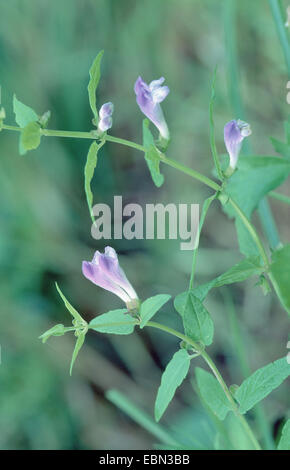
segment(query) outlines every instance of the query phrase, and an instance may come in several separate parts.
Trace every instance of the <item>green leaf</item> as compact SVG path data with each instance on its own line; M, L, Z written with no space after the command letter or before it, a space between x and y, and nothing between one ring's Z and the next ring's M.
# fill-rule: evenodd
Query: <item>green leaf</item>
M147 299L141 304L140 313L141 321L140 326L141 330L155 314L171 297L171 295L165 294L159 294Z
M104 53L102 49L98 54L94 60L92 65L89 71L90 78L88 86L89 103L94 116L95 122L96 126L98 122L98 113L96 105L96 90L101 76L100 71L101 60Z
M70 367L70 375L72 375L72 369L78 354L84 342L85 338L86 332L81 332L77 338L74 350L72 356Z
M215 279L214 287L219 287L225 285L244 281L250 277L255 276L259 276L264 272L265 268L264 266L261 266L261 260L259 256L253 256L242 260L227 271Z
M74 319L82 323L84 323L84 321L80 314L77 311L69 302L64 295L60 289L57 283L55 283L56 287L57 290L65 305L65 306L69 312L70 312Z
M87 157L87 159L84 171L85 179L85 191L89 210L92 221L94 222L94 217L92 212L93 200L93 195L91 189L91 183L97 163L97 158L98 152L103 145L104 145L105 141L98 143L95 140L90 146Z
M38 116L34 110L30 107L24 104L16 98L16 96L14 93L13 100L13 110L15 114L15 120L19 127L23 128L28 124L31 122L37 121L38 120Z
M188 372L190 364L190 357L185 349L179 349L173 356L171 360L167 365L165 370L162 376L161 383L160 387L159 387L155 404L155 418L158 422L162 416L167 408L173 397L177 388L179 387L185 378Z
M40 145L41 137L41 129L38 123L36 122L31 122L24 127L21 133L21 143L24 150L31 150L35 149Z
M290 419L288 419L284 425L282 430L282 434L279 441L278 445L277 450L290 450Z
M198 232L198 236L196 244L196 248L193 250L193 254L192 267L190 280L189 287L190 291L193 285L196 266L197 254L198 253L200 236L205 219L212 202L216 199L217 195L218 194L215 194L205 200L203 204L202 210L200 218Z
M211 97L209 107L209 111L210 133L210 140L211 150L217 174L220 180L223 180L223 177L220 163L215 141L214 119L213 116L213 109L215 97L215 88L216 74L217 68L215 68L212 81L211 88Z
M175 310L182 316L185 334L195 341L200 341L206 345L208 345L212 343L214 331L214 325L209 313L202 303L203 297L205 297L210 287L210 282L207 289L195 289L179 294L174 301Z
M266 397L268 395L284 381L290 374L290 364L287 363L286 356L257 370L242 383L235 393L235 397L240 405L240 412L245 413Z
M276 139L277 138L270 137L270 140L276 152L281 155L287 158L290 158L290 147L289 143L285 143Z
M226 186L225 191L239 206L249 219L260 202L266 194L281 185L283 181L287 178L290 172L290 161L278 157L256 156L242 156L239 160L238 165L238 169L229 179ZM257 248L240 219L236 219L236 226L238 234L238 238L241 252L247 256L258 255ZM236 217L235 210L227 203L223 206L226 213L231 217Z
M67 328L62 324L57 324L45 332L38 338L42 340L43 344L44 343L52 336L60 336L64 335L67 330Z
M185 303L187 298L188 292L190 292L202 302L204 301L207 295L212 288L243 281L250 277L255 276L259 276L265 271L265 267L261 265L260 256L252 256L244 259L216 278L206 283L196 287L195 288L177 295L175 298L174 303L175 309L182 315L183 315Z
M160 155L158 150L155 146L153 136L149 128L149 120L144 118L143 123L143 146L146 148L145 157L152 179L155 185L159 187L163 184L164 180L164 176L160 172Z
M290 244L288 244L283 247L272 254L272 262L270 268L270 272L276 285L278 294L282 304L288 313L290 314L290 257Z
M176 441L160 424L155 423L151 417L141 409L133 403L123 394L116 390L109 390L106 394L106 398L119 408L144 429L162 442L169 445L176 446L180 445Z
M15 118L16 122L20 128L24 128L30 123L38 121L38 116L34 110L17 99L15 94L14 93L13 100L13 110L15 114ZM19 152L22 156L23 155L27 152L23 146L22 141L22 137L20 134L19 147Z
M184 309L183 318L183 322L185 334L195 341L201 342L206 345L210 345L212 343L214 332L214 325L211 317L209 313L200 300L196 296L189 292L187 298Z
M94 318L89 324L89 328L102 333L114 334L118 334L123 335L131 334L134 330L136 323L131 316L127 313L127 309L117 309L100 315Z
M198 388L200 392L202 398L212 411L220 420L224 420L227 414L231 409L230 405L227 399L221 386L215 377L210 373L201 368L197 367L195 370Z

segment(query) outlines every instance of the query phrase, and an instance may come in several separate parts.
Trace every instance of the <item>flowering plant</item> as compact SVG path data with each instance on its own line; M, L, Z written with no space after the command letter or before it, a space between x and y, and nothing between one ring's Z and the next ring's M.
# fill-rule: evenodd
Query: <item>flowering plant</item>
M201 399L217 426L217 432L220 439L219 448L233 449L235 445L228 435L228 429L223 433L224 422L230 414L240 425L246 437L249 449L260 449L263 436L246 414L265 398L290 375L290 365L284 356L250 374L239 386L228 386L207 350L214 340L214 322L205 302L208 294L212 289L246 280L254 276L267 295L277 296L286 313L290 313L289 283L290 279L290 244L283 245L273 237L265 244L251 219L253 212L264 199L287 178L290 172L290 159L286 158L251 155L239 158L243 140L251 134L250 125L239 119L232 119L224 126L224 139L227 155L221 156L216 149L213 110L215 91L215 76L213 81L209 115L211 144L215 177L211 178L185 165L180 161L169 158L164 153L169 144L169 127L160 104L169 95L169 88L163 85L163 77L148 84L140 77L136 80L134 89L138 106L147 119L143 120L143 143L141 144L107 134L112 126L113 103L109 102L102 105L98 112L96 105L96 92L100 76L102 52L97 55L91 67L88 90L94 128L86 132L62 131L47 128L49 116L47 112L40 116L31 108L25 105L14 96L13 105L17 126L7 125L4 109L0 113L0 130L9 130L18 132L20 136L20 154L38 148L43 137L61 137L84 138L92 141L87 156L84 185L90 214L93 218L93 196L90 185L97 165L97 154L107 141L134 148L144 154L153 181L158 188L165 181L160 172L160 165L164 164L207 186L213 192L203 204L198 231L198 241L207 214L213 201L218 201L226 214L235 221L242 260L220 275L204 284L196 285L194 278L198 251L198 243L193 251L193 261L188 288L174 298L174 307L183 324L183 331L178 331L167 325L153 321L153 317L170 299L172 295L160 293L144 300L140 288L139 297L120 266L117 254L113 247L107 246L104 253L96 251L91 262L83 260L82 273L89 281L119 297L122 302L121 308L98 315L89 322L74 308L57 285L57 290L72 318L72 326L55 325L40 336L44 343L50 336L61 336L72 330L77 338L72 357L70 373L89 330L105 334L130 335L138 328L152 328L176 337L177 350L164 370L156 397L154 412L156 421L161 420L177 389L188 375L190 366L198 356L207 368L195 368L196 388ZM290 423L288 419L284 426L278 448L290 447ZM110 391L108 397L121 407L120 395ZM175 439L165 439L167 447L180 448ZM155 139L150 129L151 121L161 134ZM256 182L250 184L254 177Z

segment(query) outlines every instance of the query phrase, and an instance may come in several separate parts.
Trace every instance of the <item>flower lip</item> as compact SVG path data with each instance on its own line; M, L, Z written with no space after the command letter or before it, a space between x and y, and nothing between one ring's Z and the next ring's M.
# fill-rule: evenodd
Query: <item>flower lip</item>
M160 104L166 97L169 93L169 89L168 86L161 86L165 80L164 76L159 79L151 81L149 85L139 76L136 81L134 86L134 90L136 95L136 100L138 105L140 109L147 118L151 120L158 129L162 137L167 140L169 139L169 133L168 128Z
M113 293L121 298L126 304L139 298L136 293L119 264L117 255L114 249L109 246L105 248L105 253L95 252L92 262L83 261L82 270L85 277L95 284Z

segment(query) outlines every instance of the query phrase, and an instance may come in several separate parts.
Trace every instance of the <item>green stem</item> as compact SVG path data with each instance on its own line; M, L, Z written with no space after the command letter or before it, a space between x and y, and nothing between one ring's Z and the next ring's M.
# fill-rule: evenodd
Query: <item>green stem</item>
M175 160L169 158L161 153L160 156L160 160L167 165L191 177L200 181L215 191L221 191L222 187L214 181L206 176L192 169L187 167ZM94 140L98 138L93 131L88 132L41 129L42 135L49 137L81 138ZM246 226L258 247L262 257L264 260L267 267L268 265L268 260L263 246L253 226L243 213L237 204L231 199L228 200L238 215ZM106 141L123 145L145 152L146 148L141 145L130 141L105 134L102 139ZM3 129L7 130L18 131L18 132L22 130L20 127L7 125L3 124Z
M290 204L290 197L288 197L282 194L278 193L274 191L271 191L269 194L269 196L273 198L278 200L287 204Z
M212 180L204 175L194 170L187 167L172 159L167 158L164 154L160 154L160 160L164 163L196 179L205 184L216 191L222 190L220 186ZM89 132L73 131L56 130L46 129L41 129L41 135L49 137L79 138L86 139L90 139L94 140L99 139L96 135L94 130ZM106 141L123 145L136 149L140 151L144 152L146 151L145 147L141 145L131 141L124 139L105 134L102 139ZM2 129L16 131L20 132L22 130L20 127L14 126L4 125L3 123Z
M269 261L266 252L262 243L254 227L244 213L240 208L235 202L233 199L229 198L228 202L231 204L236 213L241 220L244 224L250 234L255 242L260 253L265 264L265 267L268 268L269 266Z
M212 359L210 357L205 350L200 347L200 345L185 335L165 325L160 324L156 322L149 321L146 326L152 327L161 330L170 334L184 341L189 344L201 355L212 371L221 386L230 405L234 413L240 422L242 426L252 442L256 450L262 450L249 425L243 415L240 414L238 407L231 394L224 380Z

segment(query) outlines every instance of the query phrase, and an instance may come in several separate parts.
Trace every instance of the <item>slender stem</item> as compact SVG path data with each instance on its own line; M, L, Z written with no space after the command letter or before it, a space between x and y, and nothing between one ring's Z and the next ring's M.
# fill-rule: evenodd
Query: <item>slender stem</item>
M204 175L194 170L187 167L172 159L167 158L164 154L160 154L160 160L164 163L196 179L205 184L216 191L222 190L220 186L212 180ZM100 138L95 135L94 131L87 132L75 131L54 130L50 129L41 129L41 135L49 137L79 138L86 139L90 139L94 140ZM134 148L140 151L145 152L146 151L145 147L141 145L131 141L124 139L105 134L102 139L106 141L119 144L124 145L128 147ZM20 132L22 130L20 127L14 126L4 125L3 123L2 129L16 131Z
M200 181L215 191L221 191L222 187L214 181L206 176L190 168L189 168L175 160L167 157L162 153L160 153L160 160L164 163L191 177ZM90 139L94 140L98 138L93 131L86 132L76 131L70 131L46 129L41 129L41 134L48 137L56 137L75 138ZM249 232L253 238L265 262L266 266L268 266L268 261L266 253L262 244L253 226L243 213L237 204L231 199L229 199L230 204L232 205L237 214L245 224ZM102 138L103 140L127 146L138 150L144 152L146 151L145 147L134 142L124 139L105 134ZM16 131L20 132L22 130L20 127L3 124L2 129Z
M141 145L131 141L125 139L119 138L109 135L105 135L105 140L110 142L119 144L124 145L129 147L134 148L143 152L147 151L146 150L145 147Z
M269 194L269 196L273 198L278 200L287 204L290 204L290 197L288 197L282 194L278 193L274 191L271 191Z
M199 246L200 237L204 222L208 211L210 206L213 201L217 196L217 193L214 193L214 195L206 199L203 205L199 225L197 237L196 246L193 250L192 266L191 273L188 290L191 290L193 287L196 265L197 257Z
M253 444L256 450L261 450L260 444L258 442L244 416L240 414L238 407L233 398L223 378L220 373L215 364L206 351L197 343L190 338L183 334L165 325L156 322L150 321L145 325L151 327L164 331L184 341L189 344L201 355L212 371L222 388L234 413L239 420L245 431L249 437Z
M41 133L43 136L54 137L74 138L87 139L96 139L92 132L73 131L55 130L45 129L41 129Z
M267 269L269 265L269 261L264 247L254 227L240 208L233 199L229 198L228 202L231 204L234 209L236 213L244 224L255 242L257 246L265 264L265 265Z
M220 191L222 189L220 185L219 185L209 178L202 174L192 169L187 167L172 159L167 158L163 153L160 157L161 161L166 164L192 177L202 182L203 183L216 191Z
M3 129L8 130L21 132L22 128L15 126L8 125L2 124L1 129Z

